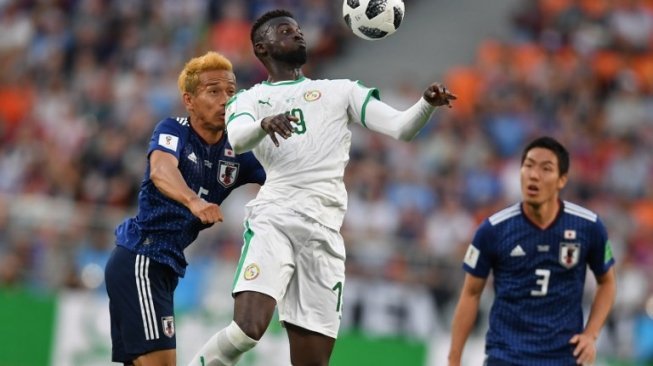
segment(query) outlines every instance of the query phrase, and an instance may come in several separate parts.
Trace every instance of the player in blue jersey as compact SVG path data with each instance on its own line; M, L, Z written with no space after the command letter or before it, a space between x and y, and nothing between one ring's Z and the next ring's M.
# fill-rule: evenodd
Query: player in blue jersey
M486 366L570 366L578 364L589 365L593 363L596 355L595 342L613 304L616 291L614 261L605 226L595 213L575 204L560 200L559 194L568 180L569 154L559 142L549 137L541 137L530 143L521 156L521 183L522 201L491 216L480 225L466 253L463 266L467 273L452 323L452 340L449 355L449 366L460 366L464 345L476 319L481 295L491 271L494 278L495 297L490 313L489 328L486 338ZM592 271L598 284L587 323L583 324L582 298L587 266Z
M137 366L176 366L176 346L173 305L173 294L179 278L184 276L186 265L184 249L194 241L200 231L224 219L219 204L237 187L247 183L264 184L265 171L251 153L236 155L228 142L225 130L225 104L236 92L236 82L230 61L218 53L210 52L187 62L178 79L178 86L189 117L164 119L155 127L148 150L149 161L139 193L137 215L122 222L116 229L116 246L105 270L106 287L110 300L112 361Z

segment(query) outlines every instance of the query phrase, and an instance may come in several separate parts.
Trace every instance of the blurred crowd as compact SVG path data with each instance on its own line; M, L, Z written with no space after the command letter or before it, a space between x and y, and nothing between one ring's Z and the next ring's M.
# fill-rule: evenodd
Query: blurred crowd
M427 285L445 321L450 317L462 280L461 258L478 223L490 214L519 200L519 159L522 148L534 137L545 134L554 136L566 145L572 157L569 183L562 194L563 199L578 203L597 212L606 223L618 263L619 292L613 315L607 327L606 353L653 361L653 207L653 15L653 0L604 1L600 0L526 0L513 14L513 30L511 39L490 39L479 45L475 62L450 69L444 78L445 84L460 97L451 111L436 114L434 120L414 144L402 144L372 135L365 135L355 142L348 177L350 204L345 230L349 253L349 270L371 278L380 275L394 281ZM399 89L407 100L414 100L421 90L402 85ZM594 290L590 281L587 292Z
M352 316L345 322L351 327L365 327L366 317L383 298L398 296L380 316L393 316L400 325L412 316L403 292L405 288L421 300L415 327L429 323L422 320L433 312L435 326L445 328L462 281L461 258L478 224L490 214L519 200L519 155L527 141L544 133L562 140L572 155L570 179L562 197L596 211L607 225L615 254L620 285L616 307L606 332L614 355L653 360L653 111L653 0L532 0L514 10L512 38L481 43L475 61L448 70L443 81L459 98L452 110L438 111L413 144L402 143L354 128L351 160L345 177L351 200L342 233L348 248L349 291L347 297ZM211 49L222 52L233 61L240 88L262 81L266 74L252 55L248 31L253 19L269 8L286 7L294 11L301 23L311 52L305 74L319 78L320 66L346 50L349 35L340 17L340 3L331 0L285 1L141 0L0 0L0 279L0 288L17 286L49 291L67 288L101 289L103 265L113 245L113 226L126 215L134 213L137 192L146 163L145 152L154 123L168 116L183 115L175 80L186 59ZM188 250L191 267L203 259L231 264L238 259L242 230L238 221L213 228ZM406 108L420 96L423 85L399 85L393 90L381 90L385 102ZM241 217L244 201L256 188L246 187L225 202L225 216ZM410 330L394 328L388 331L410 334ZM193 271L186 280L192 287Z
M217 50L233 61L240 88L249 87L265 78L264 70L252 54L249 33L252 21L265 11L279 7L290 8L306 25L303 29L310 48L311 60L326 60L340 51L343 26L333 2L326 0L299 1L145 0L64 0L58 1L0 0L0 179L0 257L5 265L0 265L0 283L28 282L32 285L52 289L79 285L80 274L70 261L87 247L111 247L113 226L120 217L133 212L137 193L147 161L145 154L154 125L164 117L185 115L176 83L178 74L187 60L209 50ZM306 72L312 72L318 64L309 62ZM67 209L65 203L78 205L75 209Z

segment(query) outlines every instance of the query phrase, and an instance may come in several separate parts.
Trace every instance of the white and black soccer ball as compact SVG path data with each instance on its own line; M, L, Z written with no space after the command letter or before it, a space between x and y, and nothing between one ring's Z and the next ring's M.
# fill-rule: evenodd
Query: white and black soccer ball
M343 16L345 22L355 35L366 40L380 40L394 33L399 27L403 19L405 9L403 0L343 0Z

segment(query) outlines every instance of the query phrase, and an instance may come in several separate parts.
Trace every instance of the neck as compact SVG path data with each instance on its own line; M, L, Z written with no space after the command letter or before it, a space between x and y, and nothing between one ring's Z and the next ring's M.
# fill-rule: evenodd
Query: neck
M212 145L220 141L224 134L224 129L215 130L211 129L203 128L201 126L197 126L191 122L191 127L196 134L206 143Z
M558 214L560 207L560 203L558 199L556 199L551 201L540 204L531 204L524 202L522 204L523 210L528 219L541 228L547 228L556 218Z
M302 77L303 75L301 68L292 66L284 65L273 64L268 66L268 82L274 82L292 80L296 80Z

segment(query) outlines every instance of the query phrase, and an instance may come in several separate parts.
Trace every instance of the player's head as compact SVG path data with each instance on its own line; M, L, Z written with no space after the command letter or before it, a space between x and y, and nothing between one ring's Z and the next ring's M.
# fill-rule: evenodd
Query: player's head
M178 86L184 104L190 115L192 127L208 129L214 131L223 131L225 124L225 104L236 93L236 80L231 62L224 56L216 52L209 52L201 56L193 58L187 62L178 79Z
M522 198L524 202L536 205L552 201L557 200L559 192L566 185L569 166L569 153L563 145L553 138L547 136L537 138L527 145L522 154L521 161L521 184Z
M307 58L306 47L302 31L294 17L289 11L279 9L265 12L254 23L252 27L250 36L255 54L268 68L270 63L285 63L292 67L299 67L306 63Z

